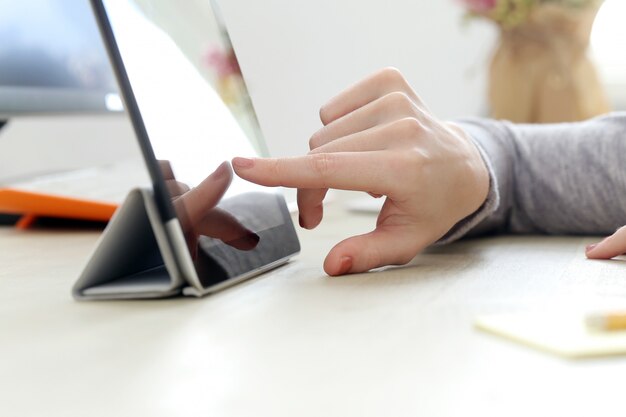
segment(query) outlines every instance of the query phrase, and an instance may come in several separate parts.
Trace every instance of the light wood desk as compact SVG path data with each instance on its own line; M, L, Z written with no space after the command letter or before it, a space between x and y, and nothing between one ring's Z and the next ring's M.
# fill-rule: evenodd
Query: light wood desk
M474 330L471 323L477 313L532 309L561 302L590 305L623 299L626 306L626 265L622 261L596 262L584 260L583 247L594 239L550 237L502 237L462 242L421 255L408 267L338 278L325 277L321 267L324 254L341 237L371 229L373 216L347 214L339 202L331 205L320 229L301 232L302 254L287 266L216 295L201 299L180 298L160 301L74 302L69 291L98 236L98 232L22 232L7 228L0 229L0 416L290 416L498 416L509 415L592 416L625 416L626 408L623 398L626 357L573 362L550 356Z

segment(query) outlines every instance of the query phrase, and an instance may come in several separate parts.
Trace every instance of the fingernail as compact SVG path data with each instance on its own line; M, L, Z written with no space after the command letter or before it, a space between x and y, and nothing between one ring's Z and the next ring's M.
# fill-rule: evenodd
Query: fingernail
M353 263L353 261L351 257L345 256L343 257L342 257L340 261L340 265L338 274L340 275L347 274L351 270Z
M249 158L248 158L237 157L232 160L233 165L238 168L251 168L254 164L254 160Z
M298 220L300 227L305 228L304 221L302 215L299 215Z
M228 173L229 169L229 164L226 160L213 172L212 176L214 179L218 179L223 177Z
M597 247L598 244L597 243L595 244L591 244L586 246L586 252L590 252L591 251L596 247Z

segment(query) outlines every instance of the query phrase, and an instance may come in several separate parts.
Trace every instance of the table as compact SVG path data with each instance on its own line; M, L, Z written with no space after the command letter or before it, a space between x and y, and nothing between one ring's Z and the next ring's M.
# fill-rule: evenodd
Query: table
M622 399L626 357L571 361L551 356L475 330L471 324L476 314L534 309L542 306L563 304L592 305L626 301L626 264L622 261L589 261L584 258L584 246L595 238L510 236L474 239L426 251L406 267L336 278L327 277L321 268L324 254L342 237L370 230L375 217L346 212L341 199L328 207L324 223L314 231L300 231L303 252L287 266L210 297L199 299L180 298L152 301L75 302L69 292L99 235L97 231L22 231L0 227L0 416L423 416L582 415L623 416L626 410Z

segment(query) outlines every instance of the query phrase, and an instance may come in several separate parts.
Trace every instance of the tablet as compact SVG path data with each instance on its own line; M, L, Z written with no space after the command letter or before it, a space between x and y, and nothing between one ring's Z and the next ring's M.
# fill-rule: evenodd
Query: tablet
M182 279L177 281L182 293L197 295L211 293L284 263L300 250L294 227L283 197L277 189L267 188L247 182L234 175L228 162L235 156L264 156L266 152L251 101L227 33L214 6L209 2L193 2L195 16L202 19L206 49L200 53L189 45L185 19L177 8L183 3L154 0L92 0L93 9L115 72L124 103L138 139L153 186L154 204L175 266ZM100 289L86 289L83 295L107 293L102 284ZM219 168L219 181L208 177ZM139 270L134 273L145 283L143 271ZM144 265L145 270L157 268L154 264ZM114 282L115 291L124 291Z

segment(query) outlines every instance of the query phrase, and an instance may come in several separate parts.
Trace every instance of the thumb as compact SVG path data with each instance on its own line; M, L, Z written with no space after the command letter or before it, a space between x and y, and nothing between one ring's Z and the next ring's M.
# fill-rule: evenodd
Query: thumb
M428 245L429 241L420 238L419 234L410 228L386 228L380 227L369 233L348 238L339 243L331 249L324 262L324 269L330 276L336 276L351 273L365 272L371 269L387 265L402 265L408 263L414 256Z
M626 226L619 228L613 235L608 237L596 244L589 245L586 249L586 256L590 259L609 259L626 253Z

